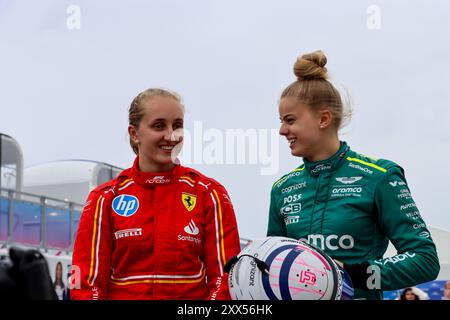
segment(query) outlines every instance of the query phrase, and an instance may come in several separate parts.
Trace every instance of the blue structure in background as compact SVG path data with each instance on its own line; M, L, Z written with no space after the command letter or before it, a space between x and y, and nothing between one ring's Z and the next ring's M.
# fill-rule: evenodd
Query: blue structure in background
M71 214L70 203L56 200L47 201L48 198L35 197L34 201L21 200L20 197L32 197L19 192L14 192L14 197L5 197L6 191L4 188L0 200L0 242L6 242L19 243L49 249L71 250L73 240L75 237L81 215L81 205L73 204L78 208L73 210L72 223L70 220ZM12 223L12 237L9 237L9 229L10 201L12 201L13 220ZM43 229L41 223L43 213L45 216L45 225ZM46 204L51 201L54 205ZM44 234L41 230L45 230Z

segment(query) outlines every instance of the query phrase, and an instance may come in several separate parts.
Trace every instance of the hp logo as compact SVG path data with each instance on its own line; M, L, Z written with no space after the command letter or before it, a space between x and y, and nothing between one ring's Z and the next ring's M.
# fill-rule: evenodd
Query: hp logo
M139 202L137 198L135 196L124 194L125 195L120 195L114 198L112 204L113 209L115 213L121 216L128 217L134 214L137 210L139 206Z

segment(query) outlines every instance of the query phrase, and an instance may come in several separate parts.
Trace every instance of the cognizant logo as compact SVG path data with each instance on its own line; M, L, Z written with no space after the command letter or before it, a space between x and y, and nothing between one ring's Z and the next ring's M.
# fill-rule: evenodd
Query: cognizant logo
M332 234L325 236L321 234L311 234L306 238L302 238L298 240L304 241L319 248L323 250L327 249L333 251L337 250L342 249L346 250L354 248L354 238L350 235L344 235L340 236Z
M294 190L298 190L306 187L306 182L301 182L303 183L298 183L282 189L281 192L283 194L288 193Z

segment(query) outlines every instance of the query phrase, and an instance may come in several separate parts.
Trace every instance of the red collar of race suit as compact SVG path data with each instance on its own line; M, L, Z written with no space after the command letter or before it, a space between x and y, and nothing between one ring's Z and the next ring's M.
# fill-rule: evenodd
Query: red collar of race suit
M154 186L159 185L170 184L179 179L181 168L179 164L174 166L174 167L171 171L163 172L143 172L139 170L138 165L139 157L136 157L134 162L132 168L129 169L129 174L133 180L137 183L141 185L148 186Z

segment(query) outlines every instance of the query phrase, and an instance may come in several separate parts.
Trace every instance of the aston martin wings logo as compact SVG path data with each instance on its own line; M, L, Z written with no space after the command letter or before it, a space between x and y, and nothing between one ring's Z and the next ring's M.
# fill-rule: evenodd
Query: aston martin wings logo
M182 202L185 207L189 212L193 210L195 208L197 196L187 193L183 192L182 195Z
M362 179L362 176L357 176L353 177L340 177L336 178L337 181L342 183L345 184L351 184L358 181Z

